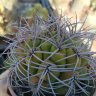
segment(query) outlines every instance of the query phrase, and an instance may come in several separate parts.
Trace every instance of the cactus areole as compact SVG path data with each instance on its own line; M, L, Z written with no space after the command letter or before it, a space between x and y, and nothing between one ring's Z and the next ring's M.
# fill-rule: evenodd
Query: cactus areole
M48 20L44 20L38 16L38 17L29 27L27 21L24 27L20 26L19 25L18 31L16 37L13 41L14 42L10 43L8 47L9 53L7 51L8 57L6 61L5 60L6 65L9 65L12 69L12 71L10 77L10 84L18 96L70 96L89 96L91 93L90 89L93 90L95 89L95 72L96 62L92 55L96 53L90 51L92 43L93 38L93 34L89 32L84 32L83 28L81 27L77 32L77 27L78 23L71 23L69 19L62 18L58 19L54 18L54 20L49 17ZM63 21L63 24L61 24L61 21Z

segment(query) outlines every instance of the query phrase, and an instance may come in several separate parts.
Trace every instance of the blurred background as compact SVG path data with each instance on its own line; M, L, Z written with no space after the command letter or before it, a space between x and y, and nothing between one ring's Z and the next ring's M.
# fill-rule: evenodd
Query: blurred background
M26 8L32 7L35 3L40 3L45 7L48 9L49 14L50 14L54 11L56 14L69 17L70 18L72 18L72 22L74 22L76 18L77 15L77 21L80 22L84 22L85 18L86 20L84 27L88 26L88 28L91 28L91 32L96 33L96 0L0 0L0 38L2 43L0 45L0 49L2 49L6 44L2 41L2 37L4 40L4 36L11 36L15 34L10 28L10 24L16 20L18 20L18 18ZM92 48L92 50L96 50L96 40L94 40ZM82 25L77 26L79 27Z
M57 11L60 15L62 12L62 15L67 15L69 17L73 17L73 18L77 15L78 22L79 21L81 21L85 19L87 15L86 25L90 26L92 28L96 28L96 0L49 0L54 10L58 9L57 10Z

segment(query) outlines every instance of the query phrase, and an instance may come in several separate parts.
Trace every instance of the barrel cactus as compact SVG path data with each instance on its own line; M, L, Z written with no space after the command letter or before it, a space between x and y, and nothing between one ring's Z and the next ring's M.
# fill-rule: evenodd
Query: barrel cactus
M72 23L71 24L70 19L62 18L59 19L55 18L54 19L50 17L46 20L43 19L38 17L31 26L27 27L26 26L28 26L28 22L26 22L25 26L18 26L18 31L14 40L13 38L13 42L9 43L9 45L6 49L7 53L3 54L7 54L7 58L5 61L5 65L10 67L11 71L10 78L10 84L14 91L18 96L88 96L94 92L95 88L95 72L96 62L93 56L96 53L90 51L91 49L92 43L94 36L95 35L91 33L87 30L84 30L81 26L81 28L77 30L77 27L78 23ZM63 21L63 23L60 22ZM87 31L89 32L84 32Z

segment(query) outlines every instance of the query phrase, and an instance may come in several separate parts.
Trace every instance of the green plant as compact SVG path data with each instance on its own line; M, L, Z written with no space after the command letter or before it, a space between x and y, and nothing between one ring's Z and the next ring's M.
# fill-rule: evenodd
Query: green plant
M5 62L5 65L10 68L11 68L10 80L10 84L18 96L47 96L88 96L93 93L89 90L95 90L95 76L96 76L95 72L96 62L93 56L96 53L90 51L92 45L92 41L94 36L94 34L85 31L82 26L77 32L77 27L78 23L73 23L69 22L72 20L63 18L58 19L56 18L53 19L50 17L46 20L43 19L38 17L32 25L31 27L30 25L30 30L25 27L29 24L26 22L25 26L21 27L22 26L19 26L18 31L15 38L12 43L9 43L9 46L5 49L9 52L5 53L5 52L2 54L7 54L7 58ZM63 21L63 24L61 24L61 21ZM40 26L42 25L43 27Z

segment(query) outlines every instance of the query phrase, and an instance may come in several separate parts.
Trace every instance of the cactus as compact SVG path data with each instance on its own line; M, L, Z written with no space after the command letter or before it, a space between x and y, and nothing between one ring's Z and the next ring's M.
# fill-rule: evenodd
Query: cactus
M22 16L27 18L29 20L27 21L29 25L33 23L32 22L36 21L33 19L37 19L39 15L39 19L40 18L46 21L48 18L48 10L41 5L42 4L37 3L33 5L33 7L26 8L24 11L23 13L22 11Z
M40 15L42 19L42 17L46 20L48 17L48 12L46 8L43 8L41 4L37 3L38 4L34 4L33 8L30 8L25 10L24 15L28 17L33 16L33 18L35 14L36 15L40 14L39 17Z
M53 25L47 28L46 32L41 32L40 29L37 36L36 33L31 30L29 34L28 33L24 36L23 37L24 33L20 38L18 38L19 34L20 36L19 31L16 40L9 45L10 52L9 53L8 58L6 61L12 68L13 69L11 79L11 81L13 88L17 86L19 87L21 91L18 95L27 93L30 91L33 96L47 96L48 93L48 96L74 96L78 94L80 94L80 96L89 96L90 94L89 90L90 88L94 89L95 87L94 82L95 73L95 69L93 68L94 62L95 64L93 57L92 58L93 53L91 52L90 51L87 43L91 42L92 41L88 41L92 36L92 34L90 33L76 32L78 33L67 32L67 29L63 30L62 28L69 27L64 25L62 26L64 27L61 28L55 20L54 22L56 29L53 31L49 29L54 26ZM86 36L86 43L84 40ZM61 31L57 29L59 27ZM25 89L27 90L23 90L23 86Z
M8 54L7 59L4 64L8 66L12 69L10 76L10 83L13 89L16 93L19 96L26 96L26 94L29 96L88 96L91 94L90 89L95 91L95 72L96 62L93 56L92 55L96 53L90 51L92 41L94 36L94 34L87 32L81 28L77 32L76 27L79 23L74 23L68 22L71 20L69 19L61 19L52 20L51 17L46 20L45 20L41 18L34 19L35 21L30 28L30 30L27 30L19 31L22 30L22 26L18 31L16 37L9 45L7 49L5 49L9 51L5 54ZM40 24L40 22L43 26L47 27L45 29L39 28ZM61 25L61 20L64 21Z

